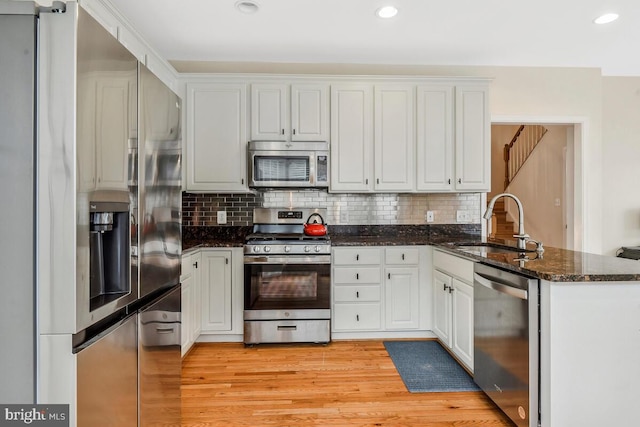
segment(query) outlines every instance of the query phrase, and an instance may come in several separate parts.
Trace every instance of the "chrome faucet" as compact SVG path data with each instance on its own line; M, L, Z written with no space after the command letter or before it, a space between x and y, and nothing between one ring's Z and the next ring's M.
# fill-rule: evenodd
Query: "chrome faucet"
M492 198L489 203L487 210L483 216L485 220L490 220L492 216L495 203L500 197L508 197L514 200L518 208L518 221L519 225L518 234L514 234L513 237L518 239L517 244L518 249L525 250L527 242L530 241L536 244L536 252L541 253L544 251L542 243L531 239L529 235L524 232L524 215L522 203L516 196L510 193L500 193Z

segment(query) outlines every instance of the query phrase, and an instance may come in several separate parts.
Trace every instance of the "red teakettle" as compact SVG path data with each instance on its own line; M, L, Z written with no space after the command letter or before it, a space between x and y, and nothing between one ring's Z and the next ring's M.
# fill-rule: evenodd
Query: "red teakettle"
M325 223L321 215L317 213L314 213L309 216L304 225L304 234L311 236L324 236L327 232L327 228ZM312 224L310 221L316 215L320 220L319 224L316 218Z

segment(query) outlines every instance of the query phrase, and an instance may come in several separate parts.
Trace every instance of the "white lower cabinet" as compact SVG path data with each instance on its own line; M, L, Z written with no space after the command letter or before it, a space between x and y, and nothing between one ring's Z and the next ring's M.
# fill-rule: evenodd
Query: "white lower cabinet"
M433 331L444 345L451 349L454 354L471 370L473 370L473 262L450 254L435 250L433 260L434 270L433 274L434 292L433 305L434 318Z
M332 330L339 337L341 333L369 332L373 334L366 337L385 336L395 336L400 337L403 333L425 331L429 328L430 310L429 293L430 282L423 270L426 248L417 246L401 247L346 247L333 249L332 294Z
M201 268L200 255L200 251L192 252L182 257L182 272L181 276L182 302L181 333L181 351L183 356L187 353L200 334L201 330L201 283L200 274Z

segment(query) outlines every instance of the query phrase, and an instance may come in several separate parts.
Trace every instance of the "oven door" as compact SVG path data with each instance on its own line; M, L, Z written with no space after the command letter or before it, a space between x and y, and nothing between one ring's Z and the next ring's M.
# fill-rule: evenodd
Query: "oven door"
M308 319L312 318L321 319L330 317L330 255L313 257L303 256L261 257L245 256L244 260L245 294L244 302L245 306L244 316L245 320L290 319Z

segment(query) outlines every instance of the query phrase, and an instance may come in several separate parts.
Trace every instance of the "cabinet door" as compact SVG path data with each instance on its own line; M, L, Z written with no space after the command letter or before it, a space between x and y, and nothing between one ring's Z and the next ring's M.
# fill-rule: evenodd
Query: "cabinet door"
M456 164L456 179L455 186L456 190L485 191L490 191L490 124L488 94L488 89L483 86L457 86L456 91L456 134L455 138Z
M329 141L329 85L313 84L301 85L292 85L291 90L291 137L292 141Z
M230 331L232 327L232 308L231 256L231 251L205 251L201 252L202 264L201 288L202 292L202 331Z
M415 140L414 127L415 105L415 86L408 85L394 86L375 86L375 93L375 179L374 188L378 191L409 191L414 189L415 183Z
M288 95L288 86L284 84L253 84L251 87L251 140L276 141L286 141L289 137L290 129Z
M192 272L192 295L191 314L189 322L190 324L190 339L191 343L195 342L198 338L201 332L202 324L201 317L202 319L202 293L201 278L202 266L200 253L191 255L191 260L193 269Z
M372 191L373 185L372 160L371 153L373 142L373 89L372 85L345 84L343 85L332 85L331 90L331 178L330 191L335 192L351 191L360 192Z
M440 339L444 343L450 347L451 345L451 299L449 290L452 285L452 279L451 277L436 270L434 273L434 332Z
M247 114L246 85L238 84L187 84L187 177L186 191L234 192L248 192L246 181L246 120Z
M400 329L417 329L420 325L420 317L419 272L418 268L387 268L385 272L386 274L385 289L385 321L387 330Z
M451 346L454 353L473 371L473 339L473 287L456 279L453 279L453 293L451 294L452 316L453 321Z
M97 169L97 188L102 189L128 190L128 168L129 104L129 80L125 78L100 78L97 83L96 106L96 147Z
M192 320L193 308L192 304L194 300L193 295L193 275L188 275L181 280L181 298L182 303L181 318L181 355L184 356L194 342L191 339Z
M454 90L452 85L420 85L417 90L417 179L416 188L420 191L449 191L453 189L453 136Z

